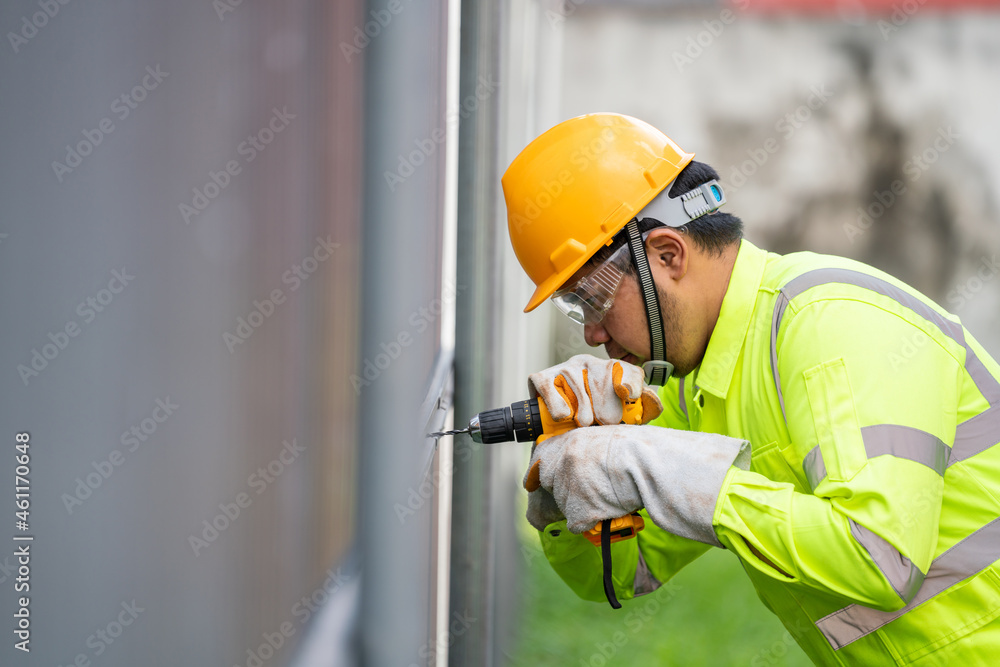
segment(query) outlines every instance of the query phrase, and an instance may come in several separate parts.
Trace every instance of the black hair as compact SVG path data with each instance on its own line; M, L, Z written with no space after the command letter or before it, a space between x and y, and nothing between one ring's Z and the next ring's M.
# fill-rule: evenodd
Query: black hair
M688 236L699 248L720 257L726 249L740 242L743 236L743 223L737 216L722 212L715 212L696 219L676 229ZM668 194L669 198L675 198L701 185L719 177L714 168L702 162L692 161L678 174ZM614 237L611 244L598 250L588 262L598 264L608 258L616 250L627 242L627 234L624 229ZM663 226L661 222L650 217L639 220L638 232L643 233L656 227ZM631 275L636 274L634 265L631 261L627 272Z
M719 256L729 247L740 242L743 236L743 224L741 219L731 214L723 212L717 212L698 218L679 228L687 234L701 249ZM715 169L704 163L692 161L679 173L669 192L669 198L675 198L701 185L719 177Z

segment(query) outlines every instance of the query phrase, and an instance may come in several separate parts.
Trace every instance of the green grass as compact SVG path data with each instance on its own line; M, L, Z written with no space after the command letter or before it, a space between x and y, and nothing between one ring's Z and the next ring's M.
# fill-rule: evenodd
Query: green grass
M752 667L806 666L811 664L775 616L763 606L735 556L721 549L711 549L653 594L624 602L621 610L612 610L607 603L598 604L578 599L548 565L536 535L526 535L524 539L525 577L521 591L519 626L509 665L528 667L600 667L616 665L745 665Z

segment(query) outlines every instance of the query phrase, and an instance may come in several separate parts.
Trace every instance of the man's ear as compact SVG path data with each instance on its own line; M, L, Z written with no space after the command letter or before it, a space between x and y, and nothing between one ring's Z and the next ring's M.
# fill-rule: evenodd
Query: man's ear
M645 242L648 260L652 269L666 270L671 278L676 280L681 278L687 273L690 251L687 240L675 229L667 227L660 227L652 230Z

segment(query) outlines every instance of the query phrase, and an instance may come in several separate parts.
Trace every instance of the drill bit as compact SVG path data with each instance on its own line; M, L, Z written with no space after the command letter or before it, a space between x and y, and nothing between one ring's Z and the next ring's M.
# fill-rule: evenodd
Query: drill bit
M455 435L470 432L470 428L466 426L466 428L458 430L452 430L440 432L435 432L427 434L427 437L439 438L443 436L451 435Z
M440 438L447 435L455 435L470 432L470 427L466 427L465 429L428 433L425 437L430 438L434 438L434 444L430 451L430 455L424 468L424 474L423 479L426 479L430 473L434 458L434 453L437 451Z

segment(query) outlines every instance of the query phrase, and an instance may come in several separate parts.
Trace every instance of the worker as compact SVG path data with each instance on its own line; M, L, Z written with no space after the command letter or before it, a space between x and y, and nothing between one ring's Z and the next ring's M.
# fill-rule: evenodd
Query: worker
M739 558L762 600L815 663L825 665L1000 665L1000 446L1000 366L954 316L899 280L857 261L806 252L782 255L766 252L743 238L741 219L719 210L726 197L716 172L649 124L628 116L602 113L569 119L537 137L516 157L502 178L512 246L535 288L525 312L549 300L583 326L588 345L603 346L610 360L583 354L528 378L532 395L541 396L555 419L575 419L580 427L535 445L524 483L529 490L528 519L538 530L547 560L566 583L582 598L602 601L602 554L580 534L611 518L640 510L646 526L635 538L611 544L613 593L623 600L650 593L710 547L726 549ZM620 425L621 401L650 391L655 385L664 411L647 425Z

